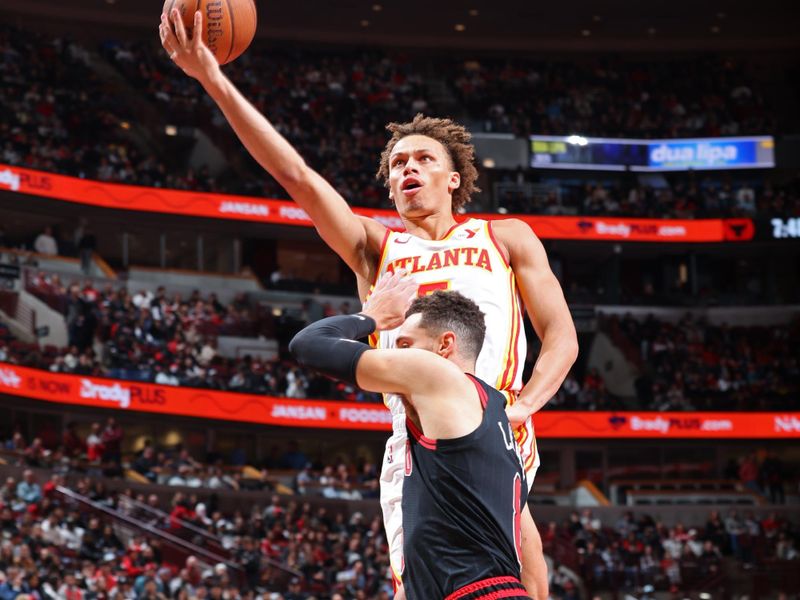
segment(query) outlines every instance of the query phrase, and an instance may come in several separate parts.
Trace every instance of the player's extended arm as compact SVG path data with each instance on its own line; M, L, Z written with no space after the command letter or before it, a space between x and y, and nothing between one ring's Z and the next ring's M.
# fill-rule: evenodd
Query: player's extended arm
M371 280L375 266L368 257L370 240L382 239L384 226L374 221L356 216L340 194L322 177L307 165L301 156L258 110L248 101L222 72L214 57L198 35L189 40L176 8L170 15L162 15L159 31L163 46L175 63L188 75L196 79L216 103L245 147L264 169L271 174L309 215L322 238L348 265L358 275ZM202 12L196 11L194 19L194 31L202 31Z
M574 324L560 284L551 269L543 246L527 224L517 219L507 219L491 223L499 242L503 242L509 253L509 261L514 271L527 312L542 345L531 377L521 392L516 402L507 412L513 427L522 424L526 418L540 409L555 395L578 355L578 343Z

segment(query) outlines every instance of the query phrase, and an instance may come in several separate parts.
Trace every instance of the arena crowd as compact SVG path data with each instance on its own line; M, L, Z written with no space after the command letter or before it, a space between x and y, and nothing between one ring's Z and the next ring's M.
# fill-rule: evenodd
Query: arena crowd
M88 499L176 535L201 530L232 558L228 564L204 565L193 555L176 564L164 560L162 544L135 531L121 532L110 520L71 503L56 491L65 483L63 475L53 474L48 482L39 482L29 469L20 481L8 477L0 489L0 598L12 600L23 598L62 600L103 598L126 599L260 598L265 600L356 599L391 599L386 542L380 517L368 519L356 511L349 518L321 507L316 509L302 498L273 496L269 505L226 514L215 506L179 491L167 506L130 490L119 494L110 493L100 481L84 478L74 484L75 491ZM624 514L617 522L603 522L588 509L574 513L564 522L543 524L544 549L551 556L560 542L572 545L575 553L552 565L550 582L553 599L577 600L610 588L634 593L646 587L675 592L712 586L726 559L743 569L753 569L766 562L791 564L797 561L798 525L772 513L763 518L731 509L725 516L711 510L704 527L667 526L645 515ZM288 580L288 591L278 592L272 560L301 575ZM145 504L158 511L161 517L137 507Z
M384 124L427 111L451 116L468 123L474 131L511 132L524 138L533 133L598 135L641 138L767 134L776 130L769 101L759 92L758 69L744 61L707 56L648 63L606 57L570 62L471 56L442 57L434 62L413 53L373 50L264 47L250 51L225 68L227 74L253 103L325 178L352 204L387 208L386 191L373 177L378 156L386 140ZM0 131L3 135L2 162L100 180L188 190L226 192L285 198L287 193L243 152L220 113L195 82L176 70L157 43L106 41L99 45L23 31L7 25L0 28L0 80L9 92L0 99ZM800 208L797 182L774 182L757 174L733 178L709 175L643 181L590 180L581 186L569 181L549 181L558 191L548 196L529 196L506 186L487 206L528 214L591 214L693 218L731 216L796 216ZM207 166L187 169L169 143L143 142L143 130L164 131L166 127L200 127L231 159L224 171L212 176ZM523 182L540 174L484 171L487 183ZM99 61L115 70L116 78L102 78L96 71Z

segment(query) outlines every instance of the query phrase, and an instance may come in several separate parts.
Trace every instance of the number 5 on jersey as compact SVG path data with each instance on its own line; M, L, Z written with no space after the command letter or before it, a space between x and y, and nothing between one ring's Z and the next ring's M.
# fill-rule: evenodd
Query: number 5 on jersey
M447 291L450 287L450 280L442 280L444 281L430 282L432 283L421 284L418 289L418 296L421 297L426 296L434 292L439 290L443 291Z

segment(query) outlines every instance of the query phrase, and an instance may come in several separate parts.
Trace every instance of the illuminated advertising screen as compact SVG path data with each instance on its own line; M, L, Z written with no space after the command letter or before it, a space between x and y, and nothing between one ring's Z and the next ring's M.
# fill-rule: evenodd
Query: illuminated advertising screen
M650 140L594 138L575 135L567 136L535 136L530 136L531 148L531 167L536 168L587 170L654 172L681 170L713 170L771 168L775 166L774 151L774 139L770 136L758 136L725 138Z
M392 415L383 405L307 399L294 399L119 380L59 373L0 363L0 394L67 405L250 423L272 426L392 432ZM800 439L800 412L724 412L552 411L546 410L536 414L534 420L537 436L543 438L594 439L600 438L631 439Z
M95 181L0 164L0 193L25 194L25 206L33 206L37 197L119 210L172 214L190 217L221 219L307 227L313 227L309 214L292 201L147 187ZM539 238L593 241L695 243L720 242L744 242L753 238L753 222L748 219L650 219L620 217L527 215L514 215L528 224ZM403 230L403 223L395 210L352 207L356 214L372 218L394 230ZM458 217L462 219L473 217L489 220L506 218L513 215L471 213Z

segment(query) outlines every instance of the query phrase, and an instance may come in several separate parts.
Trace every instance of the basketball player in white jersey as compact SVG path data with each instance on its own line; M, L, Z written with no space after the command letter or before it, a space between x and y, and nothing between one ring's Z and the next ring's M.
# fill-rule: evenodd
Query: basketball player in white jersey
M474 149L464 128L448 120L417 116L412 123L388 126L393 135L382 156L379 176L386 182L390 196L406 228L403 233L391 232L377 221L355 215L340 194L305 162L297 152L227 79L200 38L189 39L176 10L162 17L160 34L163 47L186 74L197 79L215 102L250 153L309 215L320 235L355 273L362 301L382 272L403 267L419 282L423 293L435 289L456 289L475 300L487 317L487 340L478 360L477 375L508 392L511 403L507 412L528 463L530 482L538 466L530 417L555 394L577 356L577 340L572 320L559 284L549 266L543 246L524 222L514 219L456 222L455 213L468 202L475 189ZM396 448L405 427L402 403L387 400L395 416L395 433L389 441L383 467L381 499L394 574L398 581L402 570L402 519L398 512L402 488L402 461L395 460ZM540 600L547 598L547 575L538 532L527 507L522 517L523 559L522 581L533 598ZM521 368L526 352L520 298L543 345L530 380L522 387ZM194 31L202 30L202 13L195 14ZM390 335L376 340L382 348L393 343Z

